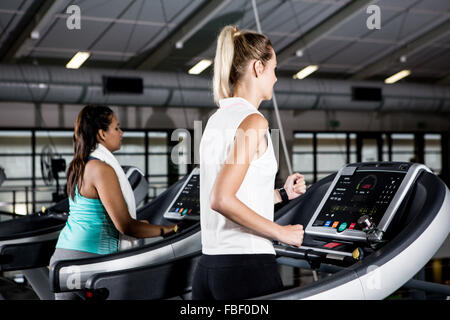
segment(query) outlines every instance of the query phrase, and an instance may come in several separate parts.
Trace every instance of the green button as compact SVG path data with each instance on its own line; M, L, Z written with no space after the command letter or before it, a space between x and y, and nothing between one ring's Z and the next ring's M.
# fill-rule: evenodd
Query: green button
M347 227L347 223L346 222L342 222L338 229L339 233L340 232L344 231Z
M188 209L185 209L182 213L182 215L185 215L188 211Z

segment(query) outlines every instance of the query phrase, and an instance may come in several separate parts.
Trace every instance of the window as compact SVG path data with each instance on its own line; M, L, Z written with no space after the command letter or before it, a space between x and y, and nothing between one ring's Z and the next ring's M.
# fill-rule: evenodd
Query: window
M73 132L65 131L36 131L35 135L36 139L36 151L35 166L36 186L46 186L44 179L42 175L41 160L47 160L45 157L48 157L48 161L52 158L63 158L66 163L66 171L73 158ZM60 183L65 185L65 173L59 173ZM52 185L56 185L54 181Z
M121 165L125 165L134 166L141 170L145 175L145 132L124 131L121 149L115 152L114 154Z
M370 132L347 133L313 132L296 132L294 136L292 151L293 170L305 174L308 183L313 183L337 171L343 166L348 163L354 163L358 161L359 152L361 156L361 161L365 162L378 160L380 155L382 161L394 161L417 162L416 156L416 152L421 152L420 147L422 136L411 133L392 133ZM440 174L442 170L442 149L441 134L424 134L424 163L433 170L436 174ZM361 145L361 150L357 150L359 142ZM416 141L416 136L419 141Z
M314 163L313 140L313 133L294 133L293 154L293 164L292 164L294 172L299 172L305 176L305 180L308 185L314 182Z
M35 132L35 151L36 149L35 166L36 188L34 194L36 205L37 203L36 209L40 210L42 206L49 206L53 203L51 194L57 191L57 184L54 177L50 180L44 176L46 173L51 172L51 159L61 158L65 160L66 166L65 172L58 172L58 179L59 187L58 194L65 194L66 178L66 173L69 165L73 158L73 131L67 131L39 130Z
M396 133L391 135L392 143L392 161L416 162L415 156L414 143L414 134L402 134Z
M347 135L344 133L317 133L317 168L318 174L317 181L337 171L344 166L347 162L346 139Z
M357 162L357 152L356 139L356 135L355 133L351 133L349 134L350 148L350 152L349 150L350 156L350 163L354 163Z
M5 169L6 178L0 189L0 210L8 212L15 212L21 214L25 214L31 210L31 207L26 205L27 199L31 200L31 194L29 191L32 185L32 136L31 131L21 131L0 131L0 165Z
M389 154L390 154L389 147L389 142L390 136L386 134L382 134L383 145L382 148L382 161L390 161Z
M0 130L0 164L5 170L8 179L2 184L0 191L0 210L22 214L31 213L41 209L41 206L48 206L52 204L52 195L56 190L55 180L51 185L47 185L42 173L41 160L49 162L51 158L62 158L66 160L66 171L73 158L73 130L36 130L33 136L33 129L28 130ZM121 165L130 165L135 166L148 175L149 185L149 198L153 198L163 192L173 182L187 174L189 169L188 156L189 149L185 147L180 148L180 161L178 165L172 163L170 158L167 131L125 130L123 138L122 148L114 153ZM64 190L66 183L66 174L61 172L59 176L60 194ZM187 132L179 136L183 139L187 138ZM35 189L33 189L33 175L35 179ZM171 173L176 176L169 179ZM148 144L145 142L148 137Z
M149 195L151 198L156 196L162 192L167 188L168 180L168 147L167 143L168 139L168 135L167 132L148 132L148 151L149 155L148 160L149 175L150 193Z
M432 170L436 174L440 174L442 170L442 151L441 138L441 134L424 134L424 164Z

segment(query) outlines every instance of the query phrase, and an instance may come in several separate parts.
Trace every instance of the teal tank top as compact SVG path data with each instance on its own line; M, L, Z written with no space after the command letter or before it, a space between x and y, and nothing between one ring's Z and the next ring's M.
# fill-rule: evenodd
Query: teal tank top
M56 248L68 249L88 252L98 254L110 254L118 251L118 244L119 234L103 205L99 199L94 199L83 197L79 192L76 186L74 200L69 196L69 216L66 224L59 236Z

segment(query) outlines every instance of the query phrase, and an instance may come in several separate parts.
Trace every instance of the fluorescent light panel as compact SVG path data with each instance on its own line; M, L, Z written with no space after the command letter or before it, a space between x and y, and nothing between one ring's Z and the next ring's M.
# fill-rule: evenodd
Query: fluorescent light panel
M318 69L318 66L316 65L310 65L301 70L292 77L295 79L303 79L305 78L314 72Z
M212 64L212 60L204 59L203 59L200 61L190 69L189 69L188 73L197 75L204 71L207 68Z
M411 72L410 70L403 70L399 72L387 78L386 78L384 82L387 84L392 84L404 78L405 77L409 76Z
M90 57L90 53L88 52L79 51L73 56L71 60L67 63L66 68L72 69L76 69L80 68L83 63Z

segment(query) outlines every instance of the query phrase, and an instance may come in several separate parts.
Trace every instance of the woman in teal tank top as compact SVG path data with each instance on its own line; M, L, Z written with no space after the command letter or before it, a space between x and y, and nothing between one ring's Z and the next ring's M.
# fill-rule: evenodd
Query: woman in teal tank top
M118 248L119 233L107 213L100 199L93 199L84 197L78 192L78 188L76 187L74 199L69 198L69 202L70 214L65 227L61 232L57 243L56 248L68 249L88 252L98 254L107 254L117 252Z
M121 146L123 132L120 128L117 117L109 107L88 105L81 110L77 118L74 129L74 157L67 170L67 190L69 197L69 218L59 237L54 254L50 262L52 264L59 260L76 259L101 254L110 254L118 251L119 233L138 238L147 238L161 236L174 230L174 226L151 225L146 221L135 220L131 217L122 193L118 178L113 168L104 162L94 158L89 158L99 143L111 152L119 150ZM77 295L59 294L55 298L74 299Z

